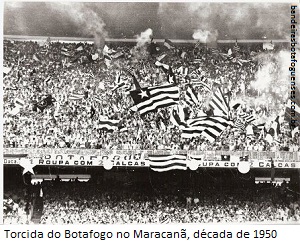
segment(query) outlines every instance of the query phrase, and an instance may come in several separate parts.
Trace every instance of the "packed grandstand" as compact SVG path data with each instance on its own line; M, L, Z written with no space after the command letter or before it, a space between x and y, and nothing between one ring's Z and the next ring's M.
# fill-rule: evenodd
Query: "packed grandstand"
M218 152L222 157L221 161L233 161L220 154L237 153L241 161L254 160L265 153L282 161L275 153L279 153L287 161L295 161L289 168L299 168L300 139L299 134L299 110L292 112L286 86L289 81L282 73L281 56L285 49L285 44L274 44L251 43L205 44L198 42L194 43L176 44L167 39L160 43L152 40L140 45L121 42L107 43L100 49L92 43L80 42L70 43L49 40L31 41L4 40L3 117L3 138L5 151L12 155L20 150L34 149L36 155L67 153L79 154L88 151L128 151L143 150L152 170L144 173L149 182L141 185L137 179L123 181L121 185L105 178L101 183L72 181L45 180L40 184L16 189L6 186L4 198L4 223L29 223L35 205L42 199L38 222L44 224L74 224L157 223L296 222L300 221L299 192L295 186L289 187L285 182L280 185L269 183L254 183L254 176L246 177L235 170L225 174L223 179L242 181L237 187L226 183L222 187L222 170L215 178L205 166L203 171L184 171L185 175L178 174L175 170L187 167L186 158L198 153ZM165 168L166 174L161 176L175 176L164 181L164 188L152 173L164 164L157 161L156 150L161 157L166 152L177 155L175 164L169 163ZM201 180L201 185L182 184L181 175L187 180L201 175L208 179ZM43 166L44 173L59 174L58 170ZM299 87L295 86L296 98L300 100ZM114 176L120 179L124 172ZM202 160L216 161L207 159L201 155ZM74 175L78 170L71 168ZM22 177L22 171L17 175Z

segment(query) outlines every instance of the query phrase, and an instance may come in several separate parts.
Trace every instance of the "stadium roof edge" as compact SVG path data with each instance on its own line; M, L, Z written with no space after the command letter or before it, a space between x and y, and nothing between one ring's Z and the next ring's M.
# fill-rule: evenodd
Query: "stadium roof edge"
M34 36L12 35L4 35L3 38L9 40L30 41L41 41L45 40L50 37L51 41L73 42L94 42L93 38L68 37L62 37L40 36ZM275 39L271 40L263 39L248 39L244 40L239 40L236 42L241 43L258 43L269 42L271 41L275 43L288 43L289 41L285 39ZM121 39L109 38L104 39L108 42L122 42L133 43L137 41L135 38L127 38ZM199 40L189 40L175 39L171 39L173 43L195 43ZM218 43L234 43L237 41L235 40L217 40ZM155 42L159 42L160 43L164 42L164 39L154 39Z

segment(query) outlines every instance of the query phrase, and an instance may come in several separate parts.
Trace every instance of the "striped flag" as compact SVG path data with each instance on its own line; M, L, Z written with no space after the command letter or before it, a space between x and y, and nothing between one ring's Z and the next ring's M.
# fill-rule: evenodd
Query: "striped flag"
M199 48L201 43L200 44L200 40L198 40L195 44L195 48Z
M185 94L187 101L191 101L194 105L197 105L199 103L196 92L195 91L191 86L188 86L187 91L186 89L186 94Z
M246 128L245 123L243 120L244 119L238 118L237 119L234 124L235 127L242 131L245 131Z
M102 117L98 123L98 129L102 129L110 131L113 131L118 130L119 120L112 120L103 118Z
M69 100L80 100L84 98L86 96L83 94L78 94L72 93L71 95L70 93Z
M206 77L202 76L204 77L199 78L195 78L191 79L191 84L194 86L199 86L206 90L206 91L210 92L212 91L211 88L211 84L206 83L205 80L206 82Z
M165 39L164 44L164 46L168 48L169 49L175 48L175 46L173 42L168 39Z
M156 155L152 155L148 154L150 168L155 171L161 172L165 171L176 170L187 170L187 155L185 154L174 154Z
M61 54L68 57L72 57L74 54L71 50L71 49L64 47L62 47L61 50Z
M216 91L214 93L209 104L210 106L213 110L215 116L224 116L228 117L229 115L229 105L223 93L219 87L218 87Z
M187 127L187 125L185 121L185 116L184 111L182 106L178 105L176 110L174 107L171 112L170 119L171 123L175 126L180 127L178 128L183 129Z
M187 76L189 72L189 68L188 67L184 67L183 66L179 67L176 71L178 73L184 76Z
M214 55L219 55L219 50L216 48L211 48L211 53Z
M240 49L240 47L238 45L237 41L236 41L232 51L236 54L239 53Z
M135 106L132 107L131 110L140 112L140 114L145 114L149 112L154 111L159 108L165 107L169 107L169 106L178 104L179 100L179 89L177 85L173 84L164 85L153 87L146 88L142 88L138 90L134 90L130 92L130 94L134 102Z
M247 124L248 124L256 120L255 116L252 114L244 113L238 116L242 118L243 118Z
M187 121L188 127L182 130L182 137L185 138L190 138L200 136L202 136L206 138L211 142L215 141L216 138L220 136L225 129L230 125L233 125L232 121L228 120L229 119L222 117L215 116L211 117L202 117L191 119Z

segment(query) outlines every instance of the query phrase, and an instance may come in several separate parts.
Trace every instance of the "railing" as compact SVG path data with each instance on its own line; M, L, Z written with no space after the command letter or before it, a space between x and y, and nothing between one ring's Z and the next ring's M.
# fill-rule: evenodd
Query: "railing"
M97 149L81 149L45 148L32 149L28 148L4 148L3 152L5 156L6 155L11 155L26 154L30 157L41 157L46 155L57 154L69 154L87 156L92 156L117 155L130 155L139 154L143 153L147 159L149 154L183 154L198 155L202 156L204 160L216 161L221 159L221 155L228 155L232 156L239 157L249 156L249 160L268 160L272 158L275 161L291 161L295 162L300 161L300 152L289 152L285 151L279 152L257 151L198 151L192 150L188 151L184 150L119 150Z

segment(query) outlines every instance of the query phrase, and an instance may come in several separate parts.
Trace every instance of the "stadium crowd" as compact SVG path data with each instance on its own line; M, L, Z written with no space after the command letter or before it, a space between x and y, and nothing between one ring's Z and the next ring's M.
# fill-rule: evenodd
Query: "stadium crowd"
M269 222L277 223L282 222L300 222L300 212L299 203L293 203L287 201L286 195L282 196L282 187L268 184L259 184L251 188L239 188L227 190L217 190L214 186L208 187L199 193L187 194L185 196L177 192L172 194L169 187L157 193L151 192L147 193L129 188L124 188L121 190L115 190L111 187L109 192L99 189L92 184L79 182L60 182L60 184L51 185L51 183L46 183L44 190L44 208L41 220L41 224L129 224L152 223L196 223Z
M231 115L234 125L229 126L213 142L202 136L183 138L179 127L171 122L172 109L168 107L160 108L156 111L142 115L130 109L134 104L129 92L137 87L136 82L142 87L158 86L170 82L168 74L155 64L162 53L167 55L160 60L172 68L180 89L180 104L183 108L185 119L193 118L210 113L208 103L215 86L223 84L222 92L231 100L240 97L249 97L257 92L250 88L250 82L255 79L255 74L261 66L252 58L263 50L257 48L240 48L236 53L240 57L233 57L224 53L217 56L213 51L202 46L179 46L161 51L160 55L145 53L145 48L135 48L134 46L113 44L106 47L108 58L92 44L81 44L57 42L48 42L43 45L32 41L14 41L4 40L4 65L8 70L4 79L4 115L4 147L13 148L72 148L137 149L178 149L201 150L240 150L273 151L299 151L299 132L292 135L287 122L280 121L280 130L276 136L276 142L265 137L273 125L267 123L261 128L263 118L268 118L282 110L285 105L276 100L268 101L263 104L242 104L238 110L231 109ZM103 120L119 120L117 128L111 131L104 129L99 126ZM253 114L256 120L251 122L243 121L238 125L237 113ZM187 100L187 90L191 85L195 91L197 103ZM271 103L273 108L277 108L277 111L270 111ZM114 58L117 52L119 57ZM228 48L222 51L227 52Z
M24 197L24 193L23 190L19 190L15 188L14 189L6 190L4 194L3 203L3 223L6 224L29 224L31 223L30 218L30 210L32 206L26 195Z

